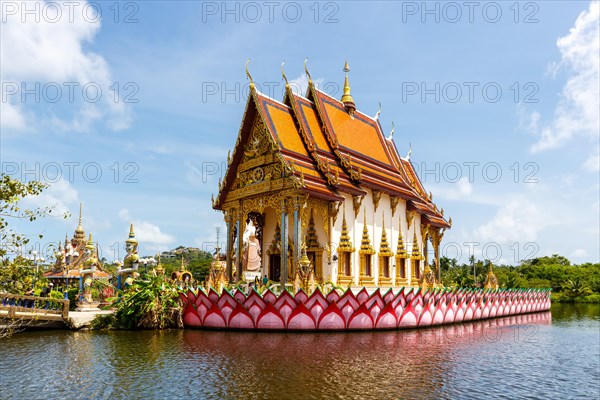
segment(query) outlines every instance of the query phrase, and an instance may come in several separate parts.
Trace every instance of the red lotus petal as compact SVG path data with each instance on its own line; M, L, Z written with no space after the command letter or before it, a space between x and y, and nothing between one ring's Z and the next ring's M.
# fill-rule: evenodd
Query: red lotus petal
M311 313L308 309L303 303L299 303L295 310L291 314L288 320L287 329L290 330L316 330L316 323L315 319ZM314 305L320 307L318 303Z
M228 325L230 328L241 329L254 329L255 327L254 321L252 316L247 309L243 307L239 302L233 310L229 319Z
M267 303L264 309L258 317L256 325L257 329L281 330L285 329L285 322L283 318L279 312L275 308L271 303Z
M205 317L203 322L203 326L214 328L226 328L227 326L225 319L223 315L217 305L213 304L213 305L208 311Z
M356 313L352 314L348 320L347 328L352 330L353 329L362 330L369 329L373 329L374 323L373 319L369 311L366 307L364 303L356 310Z
M346 320L343 314L339 308L337 304L332 302L324 311L318 321L318 330L344 330L346 326Z
M376 320L375 329L390 329L397 328L398 322L397 318L396 313L391 303L388 303L381 311L378 316Z

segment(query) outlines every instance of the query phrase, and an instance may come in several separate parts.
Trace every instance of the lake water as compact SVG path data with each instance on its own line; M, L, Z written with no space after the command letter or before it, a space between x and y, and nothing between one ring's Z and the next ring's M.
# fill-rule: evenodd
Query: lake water
M202 399L401 399L518 398L541 399L596 399L600 397L600 305L565 305L555 304L549 312L420 330L346 333L268 333L177 330L161 332L145 331L74 332L68 331L25 332L0 341L0 399L164 399L179 398Z

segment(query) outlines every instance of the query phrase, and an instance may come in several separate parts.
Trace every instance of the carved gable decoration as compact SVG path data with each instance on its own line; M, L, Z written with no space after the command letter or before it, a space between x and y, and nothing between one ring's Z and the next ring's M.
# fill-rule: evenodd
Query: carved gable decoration
M231 164L229 168L235 168L235 177L226 196L225 203L264 193L283 189L292 183L284 181L293 174L293 166L286 164L275 141L268 131L261 117L257 116L254 120L250 133L246 141L239 144L234 152L242 151L241 163L237 164ZM221 183L219 188L220 192L224 189L224 183Z

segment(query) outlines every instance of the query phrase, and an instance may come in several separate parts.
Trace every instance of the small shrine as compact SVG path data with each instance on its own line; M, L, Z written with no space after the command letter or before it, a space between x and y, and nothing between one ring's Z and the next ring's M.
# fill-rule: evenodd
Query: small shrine
M157 263L155 267L154 267L152 271L152 275L155 276L161 277L164 276L165 272L164 268L161 262L161 257L160 253L157 253Z
M488 264L488 270L484 283L484 288L487 289L491 289L495 290L499 288L498 280L494 273L493 272L492 263L491 260Z
M220 231L217 227L217 239L215 251L211 264L209 273L206 279L205 284L206 290L208 291L212 288L217 290L218 294L222 292L223 288L227 286L228 282L225 271L226 269L226 257L221 253L221 249L219 243L219 235Z
M181 286L186 287L190 287L194 280L192 273L186 269L184 262L184 257L182 253L181 258L180 268L177 270L172 272L171 276L171 280L175 283Z

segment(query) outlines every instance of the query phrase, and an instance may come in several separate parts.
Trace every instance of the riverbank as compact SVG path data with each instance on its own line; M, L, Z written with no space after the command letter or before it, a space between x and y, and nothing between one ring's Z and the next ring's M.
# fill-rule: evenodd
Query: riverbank
M102 316L115 314L113 310L95 310L93 311L70 311L68 320L67 324L69 328L78 330L81 329L88 329L92 328L92 322L97 316L102 315Z
M551 298L552 303L565 303L570 304L574 303L593 304L600 304L600 294L592 294L587 296L571 297L565 295L565 294L558 292L560 293L552 293Z

